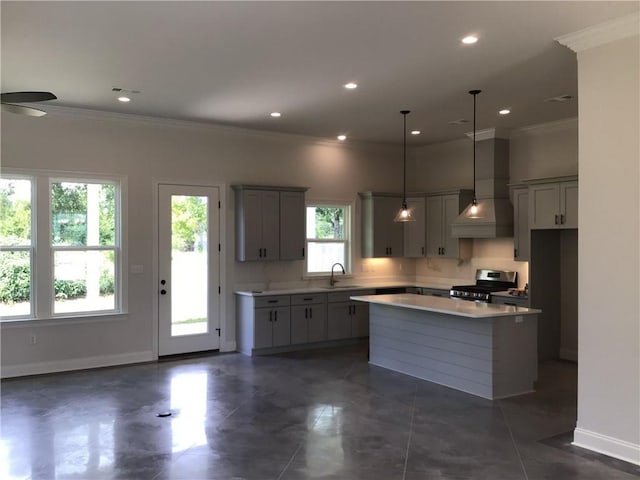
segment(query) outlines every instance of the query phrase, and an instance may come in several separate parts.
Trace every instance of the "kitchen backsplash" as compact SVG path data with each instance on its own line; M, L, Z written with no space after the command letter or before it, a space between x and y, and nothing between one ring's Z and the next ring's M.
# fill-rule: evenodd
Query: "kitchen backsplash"
M522 289L528 281L529 273L528 262L517 262L513 260L513 238L498 238L496 239L474 239L471 259L467 261L433 258L421 259L416 262L416 278L419 282L431 279L461 279L474 284L476 269L484 268L512 271L518 272L518 287Z

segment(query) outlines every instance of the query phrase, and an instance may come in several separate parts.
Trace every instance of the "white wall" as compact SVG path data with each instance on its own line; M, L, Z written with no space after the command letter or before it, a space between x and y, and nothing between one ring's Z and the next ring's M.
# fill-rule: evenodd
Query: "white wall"
M87 322L24 322L2 325L1 360L3 371L30 373L151 359L155 350L153 308L156 292L153 278L155 233L153 226L154 180L194 183L224 183L227 187L222 196L226 215L225 278L223 288L225 292L226 314L222 321L223 345L233 349L235 338L235 321L233 292L236 286L250 282L260 284L301 281L303 262L254 263L240 264L234 261L234 203L230 185L238 183L307 186L309 199L341 199L357 203L357 192L365 190L399 190L402 184L399 148L379 145L359 146L299 136L272 134L236 129L128 117L103 115L59 109L41 119L2 113L2 166L7 167L126 175L128 182L129 199L128 220L128 263L144 266L144 274L129 275L129 315L124 319ZM356 255L354 269L361 276L414 275L413 262L404 260L364 261ZM30 334L37 334L37 345L29 345ZM361 230L357 227L354 240L359 247ZM359 225L359 216L356 210L355 225Z
M635 22L636 36L583 50L578 48L580 185L579 210L579 337L578 420L574 438L577 444L640 464L640 150L639 141L640 123L640 60L637 16Z

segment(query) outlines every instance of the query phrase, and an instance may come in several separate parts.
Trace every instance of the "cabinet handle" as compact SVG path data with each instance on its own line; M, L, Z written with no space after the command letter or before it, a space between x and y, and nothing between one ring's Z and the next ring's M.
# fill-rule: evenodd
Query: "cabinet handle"
M268 303L273 304L279 303L278 302L278 300L268 300Z
M421 247L421 250L423 257L425 253L425 247L423 247L425 246Z
M273 311L270 311L269 314L269 320L270 322L274 321L272 319Z
M446 247L442 247L442 254L445 255L446 253Z
M302 251L302 258L306 257L305 256L305 249L303 246Z
M305 308L305 319L309 318L308 317L308 308Z
M560 214L560 224L564 224L565 222L565 216L564 214Z
M390 255L392 255L392 247L390 247L389 250Z
M277 316L277 312L278 314L277 309L274 313L274 321L276 322L278 321Z
M514 248L514 257L517 257L517 249Z
M558 225L558 217L557 213L554 217L554 224L557 225Z
M266 248L262 249L264 250L264 256L266 259L267 255L267 250Z
M303 298L304 301L311 301L314 299L311 297L307 298Z
M356 313L356 307L357 306L353 305L352 315L355 315Z

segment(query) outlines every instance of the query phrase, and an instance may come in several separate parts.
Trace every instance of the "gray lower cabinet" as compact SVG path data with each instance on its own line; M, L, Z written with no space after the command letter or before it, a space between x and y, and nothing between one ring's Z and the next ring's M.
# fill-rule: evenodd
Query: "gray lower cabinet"
M421 288L420 290L420 294L422 295L426 295L438 297L443 297L448 298L449 296L449 290L445 289L431 288Z
M291 295L291 344L298 344L318 342L327 340L327 294Z
M254 341L254 348L263 348L283 346L291 344L291 330L290 311L289 307L277 307L273 308L256 308L254 320L255 324Z
M367 303L350 301L350 296L363 295L372 295L376 292L372 290L360 291L349 291L333 292L328 295L328 313L327 317L328 339L333 340L366 337L369 333L369 307Z
M237 295L236 300L236 306L238 321L238 333L237 337L238 349L243 353L251 355L253 350L286 346L291 344L291 321L290 296L286 295L255 297Z
M528 297L524 297L512 296L508 297L495 295L492 295L491 302L495 304L502 305L508 305L515 306L524 307L528 308L530 306Z

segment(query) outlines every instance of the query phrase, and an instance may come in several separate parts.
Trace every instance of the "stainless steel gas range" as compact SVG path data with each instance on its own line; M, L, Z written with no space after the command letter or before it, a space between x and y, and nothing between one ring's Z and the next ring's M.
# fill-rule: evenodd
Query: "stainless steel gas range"
M491 292L502 291L517 287L517 272L513 272L487 269L478 269L476 272L476 285L470 285L453 286L450 291L450 297L467 300L474 301L491 303Z

